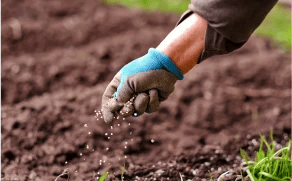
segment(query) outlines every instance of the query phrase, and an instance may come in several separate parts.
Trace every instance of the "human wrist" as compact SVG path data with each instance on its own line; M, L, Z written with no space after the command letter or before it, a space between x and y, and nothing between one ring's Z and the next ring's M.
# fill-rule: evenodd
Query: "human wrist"
M162 41L156 49L162 52L171 59L176 66L180 69L183 74L187 73L190 70L196 65L198 57L199 57L204 47L205 32L207 25L207 21L196 14L192 14L185 20L180 24Z

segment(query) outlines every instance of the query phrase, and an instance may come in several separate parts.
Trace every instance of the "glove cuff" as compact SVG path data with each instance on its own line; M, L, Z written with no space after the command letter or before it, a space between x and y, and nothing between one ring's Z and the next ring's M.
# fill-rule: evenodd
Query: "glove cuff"
M182 80L184 77L180 70L171 60L171 59L160 51L153 48L150 48L148 52L148 54L155 57L167 70L173 74L180 80Z

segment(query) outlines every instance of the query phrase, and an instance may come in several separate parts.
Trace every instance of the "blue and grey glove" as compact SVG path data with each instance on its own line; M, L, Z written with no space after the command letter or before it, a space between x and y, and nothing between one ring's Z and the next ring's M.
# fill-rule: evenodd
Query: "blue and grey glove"
M167 99L174 89L174 85L177 80L182 80L183 76L181 72L171 60L163 53L153 48L150 48L147 54L125 65L115 76L111 82L110 82L105 91L102 98L102 110L105 122L109 123L113 121L115 112L123 116L129 116L133 115L137 116L141 115L145 112L149 113L154 112L158 109L160 102L161 102Z

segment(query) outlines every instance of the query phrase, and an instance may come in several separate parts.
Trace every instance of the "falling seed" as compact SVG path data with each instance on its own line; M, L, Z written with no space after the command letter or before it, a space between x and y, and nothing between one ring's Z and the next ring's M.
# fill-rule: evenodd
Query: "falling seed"
M125 120L125 118L122 119Z
M117 119L119 119L119 116L117 116Z
M128 146L125 146L125 150L127 147Z
M84 124L84 127L87 127L87 124Z
M87 149L89 149L89 145L87 145Z
M99 164L102 165L102 163Z
M130 124L131 123L127 124L130 125Z
M127 156L124 157L127 158Z
M101 118L103 118L102 115Z
M133 139L130 140L133 141Z
M109 149L110 148L106 148L107 152Z
M113 135L113 133L110 134Z
M134 116L137 116L137 113L134 113Z
M88 132L88 134L91 134L91 132Z
M119 159L120 161L120 158Z
M69 162L65 161L65 165L66 164Z
M77 171L78 170L74 171L77 172Z
M255 139L251 139L253 140L251 141L254 146L255 144L255 147L258 143Z
M103 162L105 163L105 159Z
M130 132L130 135L132 135L132 132Z
M120 124L117 125L120 126Z
M86 160L85 158L84 161Z
M154 139L151 139L151 142L154 143Z
M105 133L105 135L108 135L108 133Z
M110 139L110 137L107 138Z
M209 165L210 167L210 162L205 162L204 165L208 167Z
M80 153L80 156L82 156L82 153Z
M113 129L113 126L111 126L111 129Z
M128 144L128 142L125 142L125 144Z
M102 162L102 160L99 161Z

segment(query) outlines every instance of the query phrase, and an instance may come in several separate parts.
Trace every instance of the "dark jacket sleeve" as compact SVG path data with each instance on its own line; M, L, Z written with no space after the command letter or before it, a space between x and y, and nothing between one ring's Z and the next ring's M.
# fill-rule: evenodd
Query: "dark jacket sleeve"
M232 51L239 48L248 40L251 35L255 30L262 22L266 16L277 2L277 0L191 0L191 4L189 6L189 10L183 14L178 24L188 17L190 14L195 13L199 15L208 21L208 24L205 37L205 42L204 49L199 58L198 63L199 63L205 59L214 55L230 53Z

